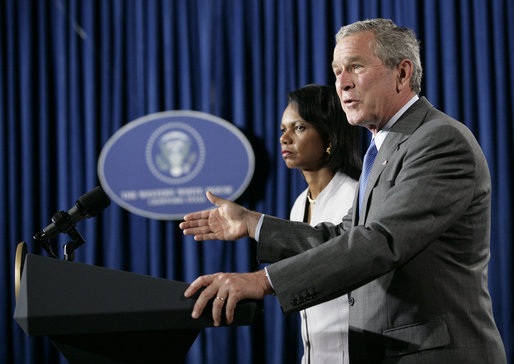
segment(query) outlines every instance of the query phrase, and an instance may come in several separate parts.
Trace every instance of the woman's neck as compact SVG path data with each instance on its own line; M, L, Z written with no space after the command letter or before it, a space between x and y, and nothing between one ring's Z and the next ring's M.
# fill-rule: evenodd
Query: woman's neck
M308 186L310 198L315 199L321 192L329 183L335 175L329 168L325 167L319 170L315 171L302 171L303 174Z

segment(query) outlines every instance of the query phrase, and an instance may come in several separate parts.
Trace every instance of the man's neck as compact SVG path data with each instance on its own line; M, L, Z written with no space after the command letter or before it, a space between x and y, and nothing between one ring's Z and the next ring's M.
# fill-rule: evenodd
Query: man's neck
M401 116L420 98L417 94L412 94L410 98L404 102L403 103L402 105L398 110L384 125L379 128L373 129L369 129L372 133L375 136L378 132L383 131L388 131Z

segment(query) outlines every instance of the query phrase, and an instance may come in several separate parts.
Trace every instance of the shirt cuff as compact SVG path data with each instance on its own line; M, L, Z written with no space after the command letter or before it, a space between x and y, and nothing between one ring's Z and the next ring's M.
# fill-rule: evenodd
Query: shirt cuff
M272 289L273 289L273 291L275 291L273 284L269 276L267 269L267 267L264 267L265 272L266 276L267 277ZM276 294L273 292L273 296L274 295Z
M254 238L258 243L259 239L260 231L263 221L265 215L263 213L260 218L256 227L255 234L254 234L255 236Z

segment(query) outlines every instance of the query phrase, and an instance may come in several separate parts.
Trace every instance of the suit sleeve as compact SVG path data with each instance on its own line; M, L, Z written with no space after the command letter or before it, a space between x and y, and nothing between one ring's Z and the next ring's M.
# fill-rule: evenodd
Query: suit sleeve
M336 226L325 224L313 228L302 224L266 217L263 224L258 249L259 258L278 261L266 267L284 313L294 312L337 297L369 282L395 269L419 254L450 228L455 221L465 212L474 195L491 193L476 183L476 159L483 157L477 143L467 130L452 123L431 122L422 126L405 142L399 146L391 162L383 172L372 192L371 203L365 225L358 225L344 232L342 225ZM489 178L487 169L480 171L482 180Z

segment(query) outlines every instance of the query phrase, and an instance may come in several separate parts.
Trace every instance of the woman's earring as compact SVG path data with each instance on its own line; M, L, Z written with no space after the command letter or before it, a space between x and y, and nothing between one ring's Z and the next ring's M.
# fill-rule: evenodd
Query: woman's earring
M331 146L330 146L326 148L326 152L329 156L331 153Z

